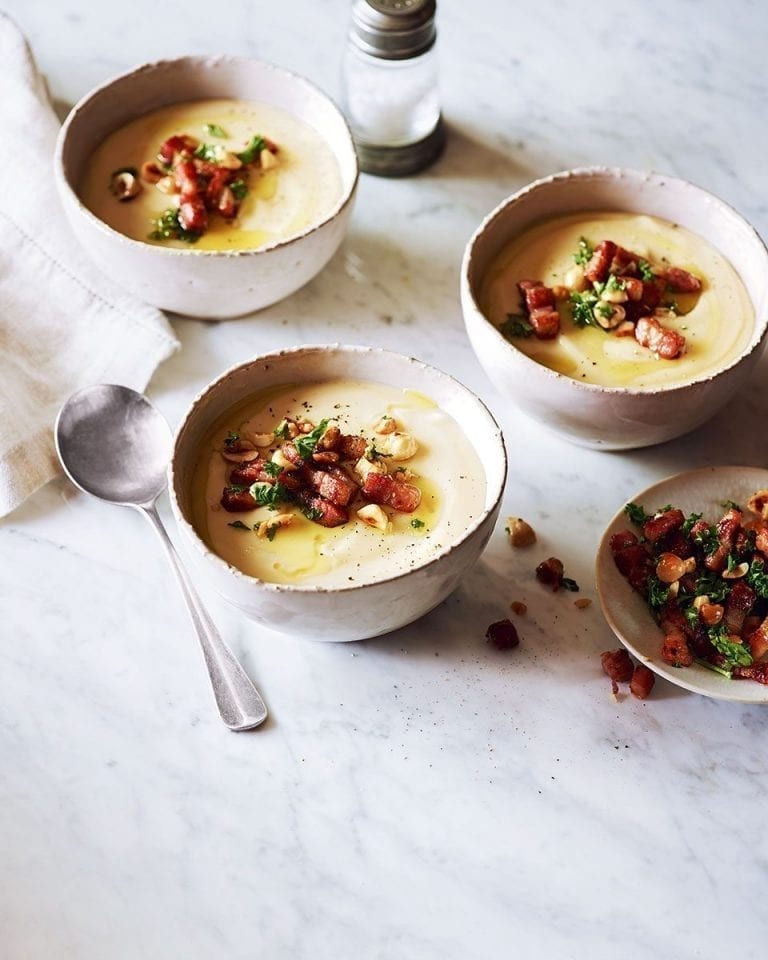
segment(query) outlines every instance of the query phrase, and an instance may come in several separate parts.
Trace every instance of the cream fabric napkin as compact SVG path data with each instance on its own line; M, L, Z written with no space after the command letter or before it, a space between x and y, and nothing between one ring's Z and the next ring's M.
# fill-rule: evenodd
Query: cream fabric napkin
M0 517L6 515L59 471L51 430L60 405L71 393L90 383L117 382L142 391L159 363L180 345L163 313L137 301L98 272L86 257L66 223L53 180L52 161L58 124L27 43L13 22L0 12L0 127L5 147L0 168Z

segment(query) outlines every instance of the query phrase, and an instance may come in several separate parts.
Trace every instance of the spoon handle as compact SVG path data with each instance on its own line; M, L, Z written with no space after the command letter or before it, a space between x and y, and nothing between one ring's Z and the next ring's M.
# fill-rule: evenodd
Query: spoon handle
M233 731L244 731L258 726L267 718L267 709L258 691L222 638L207 612L191 582L153 504L139 508L148 518L163 543L179 584L199 640L211 682L215 699L223 722Z

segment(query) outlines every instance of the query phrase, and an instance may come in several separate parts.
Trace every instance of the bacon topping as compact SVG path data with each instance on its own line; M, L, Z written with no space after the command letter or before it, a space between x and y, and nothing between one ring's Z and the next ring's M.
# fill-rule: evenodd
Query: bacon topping
M637 321L635 329L635 338L640 345L646 347L663 359L674 359L682 353L685 346L685 337L677 332L663 326L654 316L649 317L640 317Z
M535 335L539 339L552 339L558 335L560 328L560 318L557 310L554 292L540 281L522 280L518 284L527 314Z
M421 500L421 492L418 487L407 483L397 482L390 475L371 472L366 475L362 490L364 496L371 502L390 506L394 509L403 512L410 513L416 510Z

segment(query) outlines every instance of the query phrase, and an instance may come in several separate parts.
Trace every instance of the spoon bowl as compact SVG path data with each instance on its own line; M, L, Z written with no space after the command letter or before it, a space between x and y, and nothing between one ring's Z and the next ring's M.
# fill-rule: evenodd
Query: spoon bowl
M267 711L262 698L221 637L200 600L163 526L156 508L156 500L166 487L166 473L172 446L171 431L163 417L144 396L129 388L117 385L96 385L83 388L67 400L58 415L54 430L57 453L65 472L75 485L85 492L104 501L137 509L149 520L164 546L183 594L199 640L221 717L229 728L237 731L255 728L267 718Z
M76 486L99 499L121 505L141 505L153 503L166 486L166 470L172 446L171 432L165 419L144 396L126 387L118 385L98 385L82 389L69 398L60 413L56 428L57 451L64 470Z

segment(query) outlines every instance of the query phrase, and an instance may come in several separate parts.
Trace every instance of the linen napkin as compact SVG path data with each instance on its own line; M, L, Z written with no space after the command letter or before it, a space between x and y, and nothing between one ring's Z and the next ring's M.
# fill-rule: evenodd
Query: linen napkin
M137 301L106 278L90 263L67 225L54 184L52 163L58 123L27 43L13 21L0 12L0 127L6 147L0 168L0 517L5 516L59 471L51 430L60 406L71 393L90 383L116 382L142 391L159 363L180 346L164 314Z

